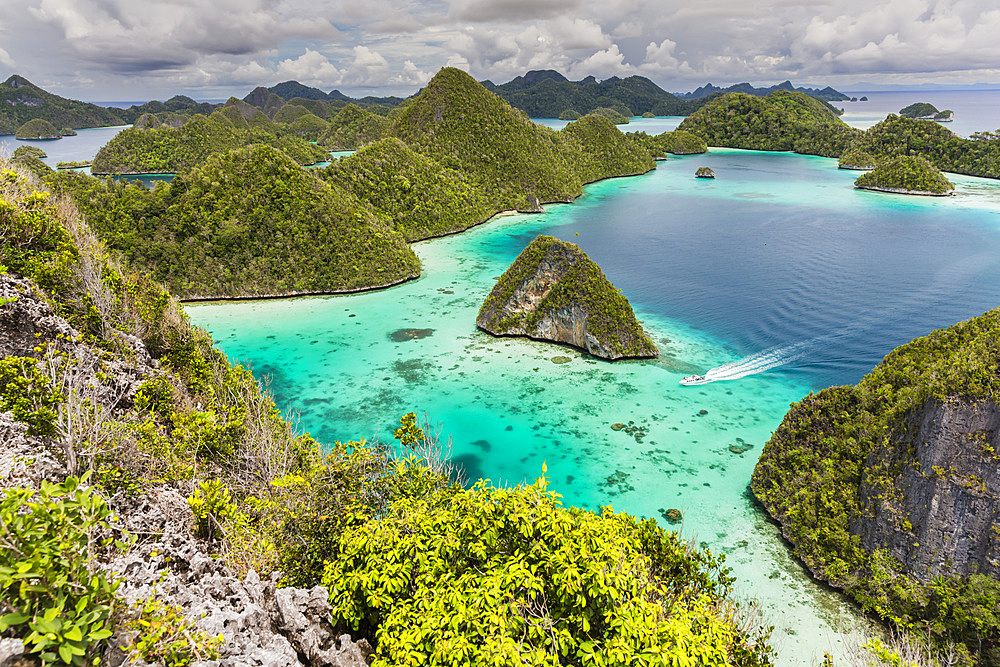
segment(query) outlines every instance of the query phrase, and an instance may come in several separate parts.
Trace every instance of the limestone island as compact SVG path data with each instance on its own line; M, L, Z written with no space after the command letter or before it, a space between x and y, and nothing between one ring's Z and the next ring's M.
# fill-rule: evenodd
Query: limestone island
M944 177L942 173L928 161L923 158L915 156L898 156L880 162L873 170L861 175L855 182L855 187L868 190L901 194L931 196L945 196L954 194L954 185Z
M862 170L866 171L874 169L877 163L877 159L872 154L862 150L852 149L839 158L838 169L855 170Z
M954 119L954 112L950 110L939 111L934 105L924 102L920 102L909 105L900 110L900 115L904 117L921 120L930 120L938 122L952 122Z
M563 343L585 350L593 356L611 360L630 358L649 358L658 356L658 349L639 324L628 301L610 282L599 267L576 245L548 236L538 236L527 246L499 279L482 306L476 321L478 327L496 336L525 336L531 339Z
M35 118L24 123L16 132L15 138L20 140L60 139L62 135L51 123L43 119Z
M716 175L714 171L710 168L706 167L699 167L695 173L695 178L710 179L714 179Z

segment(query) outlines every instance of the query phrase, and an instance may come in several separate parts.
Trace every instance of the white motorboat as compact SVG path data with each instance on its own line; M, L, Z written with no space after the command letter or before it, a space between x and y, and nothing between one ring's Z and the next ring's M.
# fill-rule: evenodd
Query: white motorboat
M704 384L709 382L704 375L691 375L685 377L680 380L680 384L687 386Z

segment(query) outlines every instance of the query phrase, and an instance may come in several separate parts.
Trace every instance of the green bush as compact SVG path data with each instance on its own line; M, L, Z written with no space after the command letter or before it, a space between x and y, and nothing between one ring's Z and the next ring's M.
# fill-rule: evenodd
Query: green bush
M44 481L39 490L7 489L0 498L0 620L0 637L9 631L23 639L30 652L36 654L44 664L81 666L96 661L101 646L112 635L110 620L117 584L92 569L93 533L109 527L110 510L102 498L83 485L88 480L86 475L81 479L71 477L58 486ZM109 547L109 540L100 545Z
M346 528L340 538L339 554L327 562L322 584L328 587L335 621L377 637L374 665L421 664L458 665L501 664L507 665L700 664L762 665L771 663L766 630L741 628L725 598L732 582L719 559L704 551L693 550L650 520L641 521L606 509L599 514L564 507L541 479L532 486L503 489L491 488L481 481L470 490L450 493L445 497L403 498L391 504L383 517Z
M0 359L0 411L11 411L15 420L28 424L28 435L50 436L55 434L56 407L63 401L62 395L52 387L48 379L38 368L36 358L10 356Z

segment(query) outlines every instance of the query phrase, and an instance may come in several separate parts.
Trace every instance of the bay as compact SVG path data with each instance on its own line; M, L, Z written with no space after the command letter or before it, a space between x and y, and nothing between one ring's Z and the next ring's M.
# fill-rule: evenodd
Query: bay
M650 174L589 185L576 204L551 206L545 215L503 216L461 235L415 245L425 267L421 279L386 291L349 296L188 305L193 320L208 329L226 352L268 379L281 407L320 440L390 439L395 422L405 412L425 413L453 443L454 458L471 476L509 485L535 479L546 462L552 487L569 504L595 509L605 505L664 522L668 508L683 512L682 534L727 555L743 595L758 598L766 617L775 625L781 665L818 663L823 651L841 652L840 623L860 621L843 597L815 583L789 554L775 527L751 499L747 484L761 449L792 401L822 387L856 381L896 345L1000 305L1000 183L957 176L958 196L944 199L907 198L854 190L854 173L837 170L834 160L788 154L713 149L705 155L671 158ZM606 364L559 345L489 336L475 329L475 315L495 279L539 232L579 244L629 298L663 353L658 361ZM677 384L682 375L751 357L743 369L763 368L761 353L775 367L734 380L687 388ZM693 179L697 166L710 166L718 175L714 181Z

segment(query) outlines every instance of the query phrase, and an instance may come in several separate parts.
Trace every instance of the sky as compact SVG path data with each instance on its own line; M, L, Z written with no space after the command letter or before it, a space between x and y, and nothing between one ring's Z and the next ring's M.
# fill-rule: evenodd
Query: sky
M640 74L672 92L685 92L708 82L723 86L744 81L765 86L788 79L797 85L829 85L847 91L886 85L1000 83L1000 4L993 0L189 0L0 0L0 78L16 72L56 94L91 101L164 99L179 92L204 100L244 95L258 85L268 86L291 79L328 91L335 88L350 95L411 95L443 66L457 66L477 78L502 83L533 69L556 69L572 79Z

